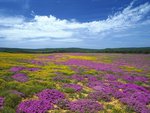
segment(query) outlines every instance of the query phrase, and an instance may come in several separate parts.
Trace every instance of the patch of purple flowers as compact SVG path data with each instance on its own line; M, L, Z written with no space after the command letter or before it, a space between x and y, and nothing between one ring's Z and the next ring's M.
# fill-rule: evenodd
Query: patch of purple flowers
M86 60L72 59L71 59L67 61L62 64L69 65L75 65L80 67L85 66L91 69L99 70L104 71L108 71L111 72L109 71L114 72L121 72L123 71L116 66L117 65L111 64L97 63L92 61Z
M135 92L129 95L129 94L126 95L122 98L120 98L121 102L122 102L133 108L135 111L140 112L144 109L145 110L149 108L145 107L150 103L150 93L148 93L137 91L139 92ZM137 106L140 106L140 109L137 109Z
M37 94L37 95L39 98L40 99L46 101L48 101L55 104L58 100L66 98L65 97L65 95L61 92L57 90L53 89L46 89L44 90Z
M0 109L2 109L4 104L4 98L2 97L0 97Z
M146 82L144 83L148 82L148 78L141 76L136 76L126 75L122 77L123 79L129 82Z
M140 86L133 84L124 84L120 86L122 89L123 90L119 92L118 95L119 100L123 103L128 105L128 106L134 110L138 113L150 113L147 111L150 111L150 110L147 106L149 103L150 105L150 92L144 88Z
M38 100L29 100L27 101L22 102L18 105L17 112L18 113L45 113L45 112L54 108L52 104L48 101Z
M18 72L23 70L24 68L25 70L25 67L21 67L18 66L14 67L13 67L9 70L12 72Z
M83 81L84 79L85 78L81 75L72 75L71 78L78 81Z
M96 101L101 101L102 100L107 102L110 101L112 96L110 94L100 91L95 91L97 92L93 92L88 95L88 98Z
M91 88L95 87L96 86L100 86L104 84L100 81L92 81L88 83L87 86Z
M86 75L87 78L89 82L93 82L98 81L97 77L92 75Z
M103 77L107 80L114 81L118 79L119 78L115 75L109 74L107 74Z
M135 99L137 98L128 97L130 98L123 98L119 99L122 100L120 101L128 105L129 108L133 109L138 113L150 113L149 110L150 112L150 110L146 105L141 102L137 100Z
M26 70L31 71L37 71L41 69L37 68L26 68Z
M9 70L12 72L19 72L23 70L32 71L38 71L40 69L38 68L30 68L15 66L17 67L13 67Z
M81 113L96 113L104 108L103 107L103 106L97 102L92 100L86 99L79 99L81 100L74 101L70 103L69 107L72 112Z
M124 84L120 85L120 88L123 89L124 92L127 93L132 94L132 93L140 91L141 93L141 91L146 93L150 93L150 92L143 87L141 86L139 86L135 84L131 84L127 83L129 84Z
M14 79L20 82L27 82L28 80L28 76L26 74L20 73L16 73L18 74L15 74L11 77Z
M82 90L82 86L81 86L77 84L65 84L64 87L66 88L70 88L75 90L76 91L81 91Z
M44 65L44 62L43 62L36 60L30 60L32 61L28 61L31 62L33 64L40 65Z

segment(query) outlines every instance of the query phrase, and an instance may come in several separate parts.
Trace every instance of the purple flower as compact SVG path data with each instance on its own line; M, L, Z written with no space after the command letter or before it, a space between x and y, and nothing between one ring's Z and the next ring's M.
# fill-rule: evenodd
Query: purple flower
M13 67L9 70L12 72L18 72L24 69L25 69L25 67L21 67L17 66L15 67Z
M139 101L141 103L145 104L149 104L150 102L150 93L140 92L141 91L133 93L130 97L131 99L135 99Z
M28 80L28 76L22 73L18 73L16 74L15 74L11 77L14 79L20 82L27 82Z
M43 62L36 60L30 60L32 61L28 61L31 62L33 64L40 65L44 65L44 62Z
M53 89L46 89L36 95L42 100L46 100L52 103L56 103L58 100L66 98L65 97L65 95L61 92L57 90Z
M145 84L148 80L148 78L141 76L136 76L126 75L122 77L123 79L129 82L145 82Z
M87 77L89 82L93 82L98 81L97 77L92 75L86 75L86 77Z
M147 106L150 102L150 92L144 88L140 86L133 84L123 84L125 85L121 85L122 90L122 94L124 95L120 96L119 100L120 98L120 101L126 104L131 108L135 110L136 112L141 113L149 113L147 112L148 110Z
M17 112L18 113L45 113L45 112L54 108L52 104L48 101L38 100L29 100L27 101L22 102L18 105Z
M103 77L105 77L105 79L112 81L113 81L117 80L117 76L111 74L107 74Z
M84 79L85 78L81 75L72 75L71 78L76 80L79 81L83 81Z
M104 84L100 81L92 81L87 84L90 88L92 88L96 86L102 86Z
M140 92L135 92L131 94L127 94L123 96L125 97L123 97L119 100L125 100L127 101L122 101L126 103L127 102L129 101L127 100L134 100L139 101L137 102L144 104L142 105L146 105L150 103L150 94L148 93L142 92L138 91Z
M144 87L136 85L137 84L131 84L127 83L129 84L124 84L120 85L120 88L124 90L124 92L126 92L132 94L134 92L140 91L148 93L150 92L144 88Z
M108 102L106 101L110 101L112 96L111 95L106 93L107 92L97 91L95 92L93 92L88 95L88 99L89 98L93 100L98 101L102 100Z
M86 60L72 59L69 60L63 63L66 65L74 65L81 66L79 67L85 66L92 69L104 71L118 72L122 72L123 71L116 66L117 65L111 64L97 63L92 61Z
M122 98L127 94L122 92L123 91L117 91L117 90L112 93L112 94L115 98L120 99L118 98Z
M0 97L0 109L2 109L4 104L4 98L2 97Z
M65 84L64 87L66 88L70 88L75 90L76 91L81 91L82 90L82 86L75 84Z
M88 113L86 112L91 113L97 113L98 111L103 109L103 106L97 102L92 100L86 99L81 99L76 101L70 102L70 103L69 107L72 112L83 113Z
M13 67L9 70L12 72L18 72L23 70L34 71L38 71L40 69L38 68L30 68L15 66L17 67Z
M26 68L26 70L31 71L37 71L41 69L37 68Z
M133 98L123 98L119 99L122 100L120 101L128 105L128 107L129 107L135 110L136 112L141 113L149 113L149 109L150 111L149 107L148 109L146 105L137 100Z

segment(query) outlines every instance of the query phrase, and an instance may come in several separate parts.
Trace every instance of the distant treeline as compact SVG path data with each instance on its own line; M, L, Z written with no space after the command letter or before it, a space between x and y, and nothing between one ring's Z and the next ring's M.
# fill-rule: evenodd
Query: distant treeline
M37 49L28 49L12 48L0 48L0 52L18 53L138 53L149 54L150 52L150 47L143 47L139 48L114 48L98 49L92 49L76 48L53 48Z

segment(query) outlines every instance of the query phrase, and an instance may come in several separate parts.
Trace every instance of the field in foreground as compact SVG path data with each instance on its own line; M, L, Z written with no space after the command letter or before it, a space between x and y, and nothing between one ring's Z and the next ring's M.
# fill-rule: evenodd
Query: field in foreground
M5 113L150 113L150 55L136 54L110 54L74 53L41 54L5 53L0 52L0 112Z

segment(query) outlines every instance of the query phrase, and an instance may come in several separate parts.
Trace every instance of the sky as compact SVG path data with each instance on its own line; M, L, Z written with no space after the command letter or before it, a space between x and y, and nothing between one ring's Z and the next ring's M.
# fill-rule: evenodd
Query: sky
M0 47L21 48L66 48L70 47L87 48L94 48L98 49L105 48L110 48L133 47L150 47L150 0L0 0Z

